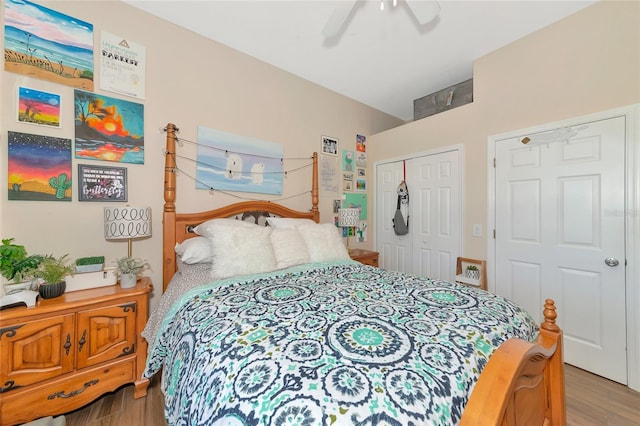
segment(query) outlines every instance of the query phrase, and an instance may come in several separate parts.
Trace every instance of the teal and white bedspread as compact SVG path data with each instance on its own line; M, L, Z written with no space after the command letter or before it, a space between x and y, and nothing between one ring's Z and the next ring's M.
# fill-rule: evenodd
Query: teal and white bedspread
M387 271L351 262L299 266L274 273L216 282L194 288L172 306L162 323L149 352L145 377L150 377L162 368L162 388L165 398L165 414L170 425L446 425L458 423L473 386L491 354L501 343L514 336L531 341L537 334L537 326L529 315L513 303L490 293L456 284Z

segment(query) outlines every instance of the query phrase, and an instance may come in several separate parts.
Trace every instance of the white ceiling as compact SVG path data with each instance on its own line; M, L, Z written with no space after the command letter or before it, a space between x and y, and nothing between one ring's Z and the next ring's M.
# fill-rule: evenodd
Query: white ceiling
M419 24L404 0L400 0L395 8L390 0L385 0L385 9L380 11L380 0L358 0L339 35L327 41L322 36L323 28L339 1L209 0L122 0L136 7L346 96L406 121L413 120L413 101L419 98L471 78L473 60L593 4L596 0L529 0L473 1L439 0L440 14L425 25Z

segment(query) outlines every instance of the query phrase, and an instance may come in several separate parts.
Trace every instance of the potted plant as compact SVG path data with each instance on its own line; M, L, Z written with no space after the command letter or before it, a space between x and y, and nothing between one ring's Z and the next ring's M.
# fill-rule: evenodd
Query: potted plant
M149 263L145 260L138 258L134 258L126 256L116 260L116 273L120 281L121 288L130 288L135 286L139 276L142 272L150 267Z
M3 239L0 247L0 273L8 282L8 286L12 286L14 289L7 289L7 294L25 289L35 289L35 285L34 274L46 256L38 255L29 255L23 245L15 244L13 238Z
M476 280L479 280L480 276L480 272L478 267L475 265L468 265L465 270L465 273L466 277Z
M56 258L52 256L44 258L39 267L34 273L34 276L43 280L40 284L38 288L39 293L42 298L47 299L57 297L63 294L66 289L66 284L65 277L75 275L75 265L69 263L67 254Z
M89 257L84 257L76 259L75 265L76 273L80 273L97 272L103 270L105 260L104 256L93 256Z

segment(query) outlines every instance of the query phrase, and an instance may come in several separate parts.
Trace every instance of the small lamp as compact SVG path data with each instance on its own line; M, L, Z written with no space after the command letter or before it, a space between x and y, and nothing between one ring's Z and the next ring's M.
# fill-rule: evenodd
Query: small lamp
M338 210L338 226L344 228L353 228L358 227L359 224L360 210L356 208L342 208ZM347 250L349 247L349 234L352 232L347 232Z
M151 207L136 207L126 206L124 207L104 207L104 236L106 240L128 240L128 257L132 256L132 239L136 239L148 237L152 236Z

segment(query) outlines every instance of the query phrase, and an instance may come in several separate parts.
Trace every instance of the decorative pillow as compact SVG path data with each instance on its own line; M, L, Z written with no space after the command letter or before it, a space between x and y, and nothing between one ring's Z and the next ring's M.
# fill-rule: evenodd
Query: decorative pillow
M275 229L291 229L301 225L308 225L317 224L313 220L304 218L289 218L271 217L266 218L268 225Z
M312 225L302 225L297 227L307 247L309 257L311 262L324 262L336 260L349 260L350 258L347 250L343 243L341 235L337 227L333 223L314 224Z
M258 226L254 223L240 220L232 218L216 218L202 223L193 228L193 232L194 232L201 236L210 237L214 236L212 231L212 227L217 226L224 226L234 228L242 227L247 228L254 228Z
M281 269L309 262L309 254L306 245L302 236L297 229L283 229L277 228L272 230L270 237L274 253L277 268Z
M181 243L176 244L175 249L176 254L177 254L182 262L187 264L210 263L213 261L212 245L210 240L205 237L199 236L197 237L193 237L186 240Z
M212 232L211 240L213 248L213 264L211 270L211 279L221 279L235 276L253 274L276 270L276 263L270 237L272 228L253 225L249 227L232 227L218 224L214 224L207 230Z

